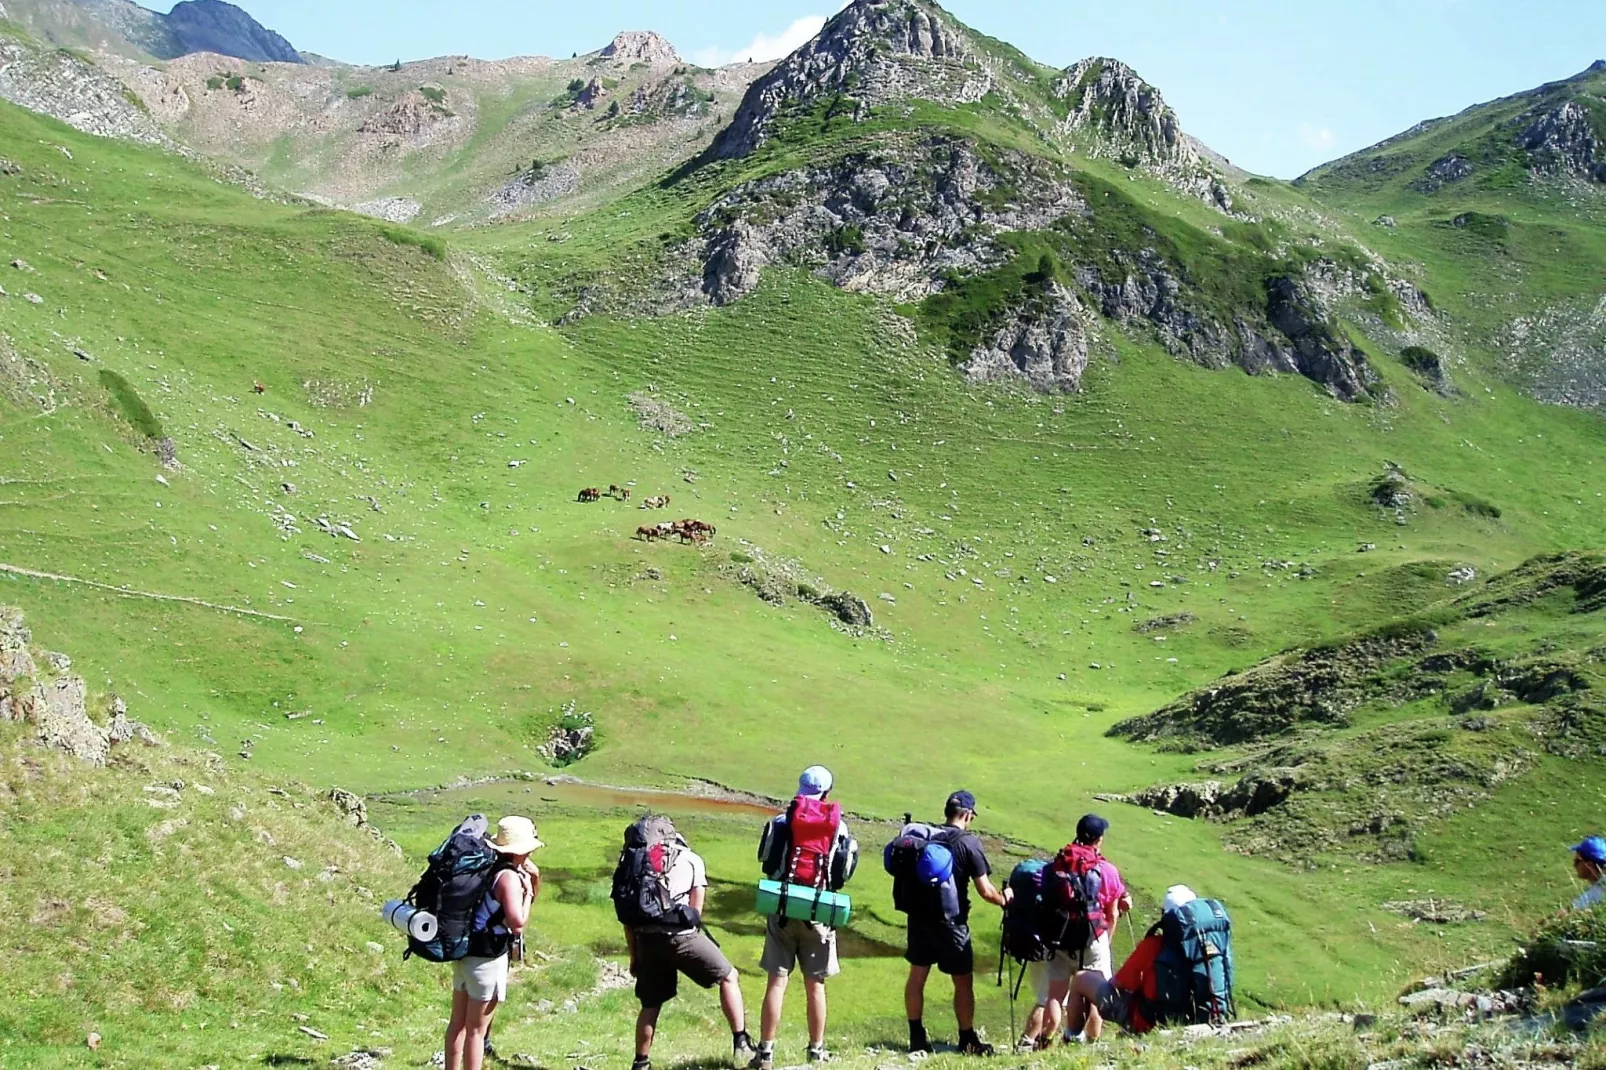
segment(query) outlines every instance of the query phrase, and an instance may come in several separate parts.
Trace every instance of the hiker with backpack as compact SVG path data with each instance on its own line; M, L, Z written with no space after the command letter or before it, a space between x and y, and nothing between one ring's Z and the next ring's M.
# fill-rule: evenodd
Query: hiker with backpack
M969 925L971 886L984 901L1005 908L1013 895L1008 888L1001 892L990 882L990 867L979 838L968 831L976 816L976 799L970 791L958 790L947 798L944 825L934 826L906 821L899 835L885 846L884 866L894 880L894 906L909 917L905 959L911 966L904 993L912 1053L934 1051L923 1022L924 990L933 966L953 980L960 1053L971 1055L992 1055L993 1047L983 1042L975 1031L974 954Z
M1094 970L1083 970L1074 977L1066 1010L1066 1043L1078 1044L1096 1043L1106 1022L1113 1022L1132 1034L1142 1034L1162 1024L1219 1024L1236 1016L1232 995L1234 975L1230 917L1220 901L1200 899L1187 887L1179 884L1166 891L1161 921L1151 929L1111 979Z
M826 1061L826 982L840 971L833 915L820 915L821 892L838 892L856 868L858 849L849 832L839 804L826 801L834 782L829 769L816 765L804 770L799 779L797 794L787 811L766 824L759 848L759 858L767 881L781 885L770 902L761 967L769 976L762 1008L760 1042L751 1070L774 1070L774 1049L791 971L802 968L808 1033L807 1061L813 1063ZM792 916L786 911L791 899L809 899L806 916Z
M469 890L468 910L459 905L451 887L435 899L441 931L462 932L461 956L453 959L453 1001L445 1037L445 1070L481 1070L485 1056L492 1019L499 1004L506 999L511 952L517 950L522 958L522 936L528 922L529 911L540 891L540 872L529 856L543 846L531 819L510 815L499 822L495 836L479 840L493 855L488 866L471 841L451 852L457 833L441 849L454 855L443 871L432 854L432 870L459 877L456 883Z
M650 1070L650 1055L662 1006L677 995L679 975L683 974L702 988L719 988L721 1007L732 1032L733 1066L744 1069L757 1054L745 1025L745 1010L736 970L701 924L708 880L702 858L692 851L667 816L646 814L626 829L623 848L613 877L612 894L617 917L624 928L636 998L641 1004L636 1026L634 1070Z
M1044 1047L1060 1028L1062 1004L1068 996L1073 974L1086 968L1110 977L1112 970L1110 937L1122 914L1131 912L1132 902L1117 868L1100 851L1110 822L1091 812L1078 821L1075 840L1064 847L1050 863L1020 863L1009 881L1015 892L1012 908L1006 914L1006 950L1023 963L1032 980L1036 1000L1016 1049L1025 1053Z

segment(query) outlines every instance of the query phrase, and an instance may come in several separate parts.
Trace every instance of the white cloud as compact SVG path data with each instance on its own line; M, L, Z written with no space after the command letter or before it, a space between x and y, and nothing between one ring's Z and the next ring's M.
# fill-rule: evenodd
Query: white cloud
M1325 150L1333 148L1338 142L1338 137L1331 129L1324 127L1318 127L1308 123L1299 125L1298 132L1299 139L1308 147L1317 150Z
M712 68L735 62L761 62L783 58L807 42L820 32L828 18L824 15L807 15L796 20L778 34L759 33L747 46L731 49L726 49L715 46L702 49L693 54L693 61L701 66Z

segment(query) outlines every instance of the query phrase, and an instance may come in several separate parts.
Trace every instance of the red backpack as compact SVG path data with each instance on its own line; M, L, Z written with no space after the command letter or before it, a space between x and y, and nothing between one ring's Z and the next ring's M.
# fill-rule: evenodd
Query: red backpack
M798 796L789 806L786 820L789 848L786 856L783 881L823 889L829 884L832 855L835 849L842 809L839 803L827 803L817 798Z

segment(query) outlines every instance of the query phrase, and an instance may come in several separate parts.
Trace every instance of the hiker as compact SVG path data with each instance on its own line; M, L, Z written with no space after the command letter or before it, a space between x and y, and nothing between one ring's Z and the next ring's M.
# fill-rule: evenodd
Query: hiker
M1606 837L1593 834L1572 848L1574 872L1578 879L1590 886L1571 903L1574 910L1590 909L1606 901Z
M701 924L708 880L702 858L692 851L667 816L646 814L626 830L624 846L613 879L612 899L626 938L630 973L635 979L635 995L641 1006L637 1019L634 1070L649 1070L651 1050L662 1005L676 996L681 973L704 989L718 986L722 1010L732 1032L733 1067L746 1067L757 1054L745 1025L745 1010L736 970Z
M1099 1040L1105 1023L1110 1021L1135 1034L1147 1033L1160 1023L1215 1024L1233 1017L1233 965L1230 918L1220 901L1199 899L1186 885L1175 885L1164 895L1162 921L1151 929L1112 978L1090 969L1079 972L1073 979L1066 1009L1066 1043L1089 1044Z
M445 1039L445 1070L479 1070L483 1066L492 1019L499 1004L506 999L510 955L516 948L522 959L522 937L532 905L540 891L540 872L529 856L543 846L531 819L510 815L498 822L496 834L485 841L499 857L498 865L474 917L469 943L469 955L453 962L453 1002Z
M794 887L836 891L845 883L857 858L857 846L852 840L838 804L826 802L834 784L830 770L818 765L807 768L799 777L797 795L787 811L767 824L759 855L767 878ZM773 1070L775 1047L790 973L799 966L803 974L808 1035L807 1062L814 1063L826 1061L825 1037L827 1012L826 981L840 972L835 929L819 922L778 913L768 915L761 968L769 975L761 1015L761 1035L751 1070Z
M954 1008L959 1030L959 1050L966 1055L991 1055L994 1049L975 1033L974 954L969 927L970 887L986 902L1004 908L1011 900L1011 890L998 891L990 880L990 867L979 838L968 831L976 816L976 799L969 791L957 790L947 798L944 826L935 827L907 822L900 836L887 845L884 862L894 879L894 905L909 916L905 958L911 966L904 992L912 1052L933 1052L923 1021L925 985L933 966L953 979Z
M1111 935L1122 914L1131 912L1132 900L1116 867L1100 853L1110 822L1097 814L1087 813L1079 820L1075 837L1042 872L1044 908L1053 918L1052 953L1028 964L1036 1001L1016 1049L1026 1053L1044 1046L1060 1027L1062 1005L1069 993L1072 976L1080 969L1090 969L1108 977L1112 974Z

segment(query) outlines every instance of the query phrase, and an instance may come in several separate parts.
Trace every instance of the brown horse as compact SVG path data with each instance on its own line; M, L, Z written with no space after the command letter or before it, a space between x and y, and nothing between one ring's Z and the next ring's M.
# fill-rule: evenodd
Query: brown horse
M582 489L578 495L577 500L582 503L598 502L602 495L600 489L593 487Z
M631 496L631 492L629 488L611 484L609 485L608 494L620 501L629 501Z

